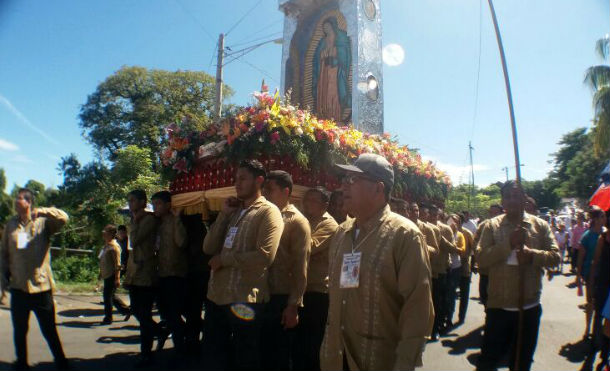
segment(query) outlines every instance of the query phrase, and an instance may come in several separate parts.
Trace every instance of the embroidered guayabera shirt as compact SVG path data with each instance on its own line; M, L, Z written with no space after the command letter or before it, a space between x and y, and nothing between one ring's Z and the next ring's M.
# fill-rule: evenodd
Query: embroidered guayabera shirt
M274 205L261 196L247 209L239 210L228 215L221 211L204 240L203 251L209 255L215 255L220 253L222 266L219 270L212 272L209 282L208 291L208 298L218 305L224 305L238 303L264 303L269 301L268 268L274 261L284 226L280 210Z
M428 254L430 261L434 257L439 253L438 242L435 235L434 230L426 223L418 219L416 224L421 232L423 233L427 247Z
M360 226L356 237L355 220L350 220L340 225L331 243L329 274L329 312L324 341L321 350L321 369L326 370L342 370L344 354L351 370L412 370L421 363L421 357L426 338L430 333L434 317L431 294L430 268L423 236L414 223L399 215L391 212L387 205L366 223ZM361 253L358 288L341 288L340 285L344 254Z
M156 285L158 277L158 261L155 253L157 238L158 219L151 213L145 213L137 223L134 219L130 226L130 244L132 249L129 254L126 273L124 283L128 285L148 287Z
M487 308L517 309L519 304L519 266L516 260L510 259L512 251L510 243L510 235L519 225L512 223L504 214L487 221L483 228L476 252L476 257L480 267L489 269L489 280ZM557 244L548 223L541 219L526 213L520 223L526 230L525 246L534 250L533 260L532 264L525 264L523 273L524 283L524 308L539 303L542 289L543 268L550 268L556 266L560 261Z
M164 216L158 229L159 247L159 277L185 277L188 271L188 259L186 247L186 240L187 236L185 228L179 217L172 214Z
M333 217L329 213L325 213L320 221L310 224L312 232L311 237L311 252L308 266L307 285L307 291L311 292L328 293L328 278L329 256L329 249L332 238L338 227L338 225Z
M281 212L284 223L284 227L277 253L274 261L269 270L269 277L270 293L273 295L288 295L288 299L287 304L302 306L303 302L303 297L307 284L307 268L311 247L311 235L309 222L294 205L288 204Z
M3 286L6 282L8 278L9 287L29 293L38 293L54 289L54 282L50 262L50 239L52 235L60 230L67 222L69 218L65 212L59 209L50 207L51 208L38 208L38 218L22 222L18 216L11 218L7 223L2 238L0 262L0 272L2 276Z
M116 272L120 270L121 263L120 262L121 253L121 249L119 245L115 239L114 239L104 246L102 253L100 256L100 278L104 280L110 278L114 276Z

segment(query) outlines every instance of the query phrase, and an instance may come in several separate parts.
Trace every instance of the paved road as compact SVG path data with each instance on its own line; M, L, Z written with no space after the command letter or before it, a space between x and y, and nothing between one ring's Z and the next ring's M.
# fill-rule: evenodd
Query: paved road
M131 368L139 348L137 322L133 318L127 322L122 322L122 316L114 317L120 320L109 326L97 326L104 315L99 296L71 296L56 294L59 331L67 356L71 358L75 370L122 370ZM543 315L538 347L535 357L534 370L578 370L584 358L585 343L580 342L584 324L584 314L578 307L584 300L576 296L575 289L567 289L566 285L573 277L556 276L550 283L546 278L543 293ZM483 308L476 299L478 295L478 276L474 275L472 284L470 305L466 323L435 343L428 344L424 356L424 370L471 370L479 352L480 334L484 320ZM30 362L36 370L54 369L51 356L39 330L36 320L32 315L28 340ZM14 359L10 313L4 305L0 310L0 370L10 369L10 364ZM170 350L165 350L155 358L158 369L178 369L177 364ZM200 361L191 361L180 366L185 369L202 369ZM171 341L167 342L166 348L171 347Z

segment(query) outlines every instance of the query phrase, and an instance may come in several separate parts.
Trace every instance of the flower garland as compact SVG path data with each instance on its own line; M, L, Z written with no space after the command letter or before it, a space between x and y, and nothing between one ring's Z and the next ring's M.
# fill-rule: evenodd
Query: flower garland
M395 194L401 196L407 193L431 200L443 200L451 186L449 177L428 161L423 161L419 154L400 144L388 134L378 135L364 133L349 126L339 126L334 121L318 119L309 112L281 102L278 93L271 95L266 92L255 92L253 105L239 109L236 113L224 118L220 123L210 125L204 132L195 132L183 130L184 125L180 122L169 125L166 129L168 145L162 150L161 161L165 169L169 170L173 177L182 173L188 173L199 160L210 157L220 157L235 163L243 159L261 156L284 156L289 154L301 168L322 171L332 168L332 164L350 162L363 153L376 153L382 155L394 166L396 175Z

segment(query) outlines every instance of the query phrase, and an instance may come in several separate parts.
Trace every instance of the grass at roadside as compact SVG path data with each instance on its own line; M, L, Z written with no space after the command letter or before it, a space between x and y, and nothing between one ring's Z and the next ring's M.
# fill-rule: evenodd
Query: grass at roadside
M56 284L56 291L62 293L68 294L93 295L101 295L103 288L103 282L88 282L84 283L80 282L65 282L58 281ZM117 293L121 294L125 294L128 292L123 288L118 288Z

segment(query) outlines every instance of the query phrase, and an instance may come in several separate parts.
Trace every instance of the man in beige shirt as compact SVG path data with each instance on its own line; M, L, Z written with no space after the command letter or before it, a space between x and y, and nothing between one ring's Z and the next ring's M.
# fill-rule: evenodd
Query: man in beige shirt
M181 221L180 216L172 214L171 193L167 191L162 191L154 194L151 199L155 216L161 221L157 231L156 242L158 251L159 299L159 306L163 319L167 322L168 328L162 328L160 337L157 347L157 351L163 348L164 343L171 332L176 352L184 352L185 322L181 320L186 298L186 276L188 268L186 244L187 237L185 228Z
M260 194L267 173L262 164L255 160L245 160L240 163L235 178L235 187L237 198L231 197L225 201L223 208L204 239L203 250L206 254L213 255L209 262L212 271L208 288L209 304L206 308L206 339L204 343L204 354L210 369L216 370L237 369L260 369L260 342L264 305L270 298L268 279L268 270L275 258L284 226L282 215L279 209Z
M265 309L265 318L263 326L262 355L262 364L264 369L273 370L287 370L294 363L296 327L299 321L298 311L303 305L303 297L307 284L307 265L311 248L311 233L308 221L295 206L289 202L293 186L292 177L287 172L280 170L268 172L263 191L264 196L281 210L284 223L284 228L274 262L269 269L269 283L271 298Z
M337 229L338 225L334 218L327 212L329 201L329 194L323 187L317 187L308 190L305 194L303 200L303 212L309 222L311 230L311 252L308 266L307 281L307 288L304 296L303 303L299 316L296 344L297 351L295 355L296 359L293 369L297 371L320 371L320 349L328 315L328 282L329 248L332 237Z
M0 278L2 282L0 286L9 288L11 295L11 312L14 343L17 359L13 367L18 370L28 369L27 352L27 335L30 312L34 312L38 320L40 329L49 346L58 369L66 369L68 365L58 334L55 321L55 310L53 296L54 282L50 262L50 238L68 222L68 215L61 210L54 208L32 208L34 201L34 195L31 190L23 188L18 191L15 201L15 210L17 214L8 221L5 227L0 248Z
M464 214L457 214L458 219L457 223L458 231L463 234L465 241L465 249L462 255L460 256L462 261L461 270L461 276L459 285L460 299L458 322L460 324L464 323L468 307L471 281L471 276L472 272L471 267L471 258L474 254L475 247L474 242L474 234L469 230L463 226L469 221Z
M140 324L140 341L141 355L135 367L147 367L152 365L152 346L154 336L160 334L159 327L152 317L152 307L157 294L158 278L157 274L158 264L156 253L156 240L158 224L158 220L153 214L146 211L147 199L145 191L141 190L133 190L128 195L128 203L132 218L130 228L130 245L132 249L129 255L124 283L129 291L132 312Z
M116 294L116 290L120 285L121 253L121 248L116 240L117 230L115 225L109 224L102 230L102 237L105 243L99 257L100 261L100 270L99 279L104 281L103 292L104 309L105 315L101 325L110 325L113 321L113 306L115 306L120 313L125 316L125 322L130 318L130 309Z
M329 315L321 355L321 370L411 370L420 365L426 338L430 333L434 316L430 288L430 270L424 237L415 224L403 217L391 212L388 203L394 180L393 167L384 157L373 154L361 154L353 165L340 165L345 174L342 180L345 206L349 214L354 216L339 227L331 242L329 274Z
M525 194L520 183L509 181L501 188L502 204L506 213L489 220L484 226L476 252L479 265L483 268L489 268L489 277L488 298L483 342L477 370L495 370L503 357L510 351L509 368L522 371L530 370L537 342L541 313L540 299L544 269L556 266L560 259L556 242L550 227L545 221L524 212L525 202ZM522 330L521 348L517 351L515 347L519 326ZM523 287L521 301L519 288L521 279ZM519 320L520 305L523 312L523 321ZM520 358L516 359L515 353L520 353Z
M407 205L407 212L406 216L417 225L421 232L423 233L427 247L428 254L430 261L439 254L438 242L434 230L424 221L420 219L420 213L418 204L415 201Z

